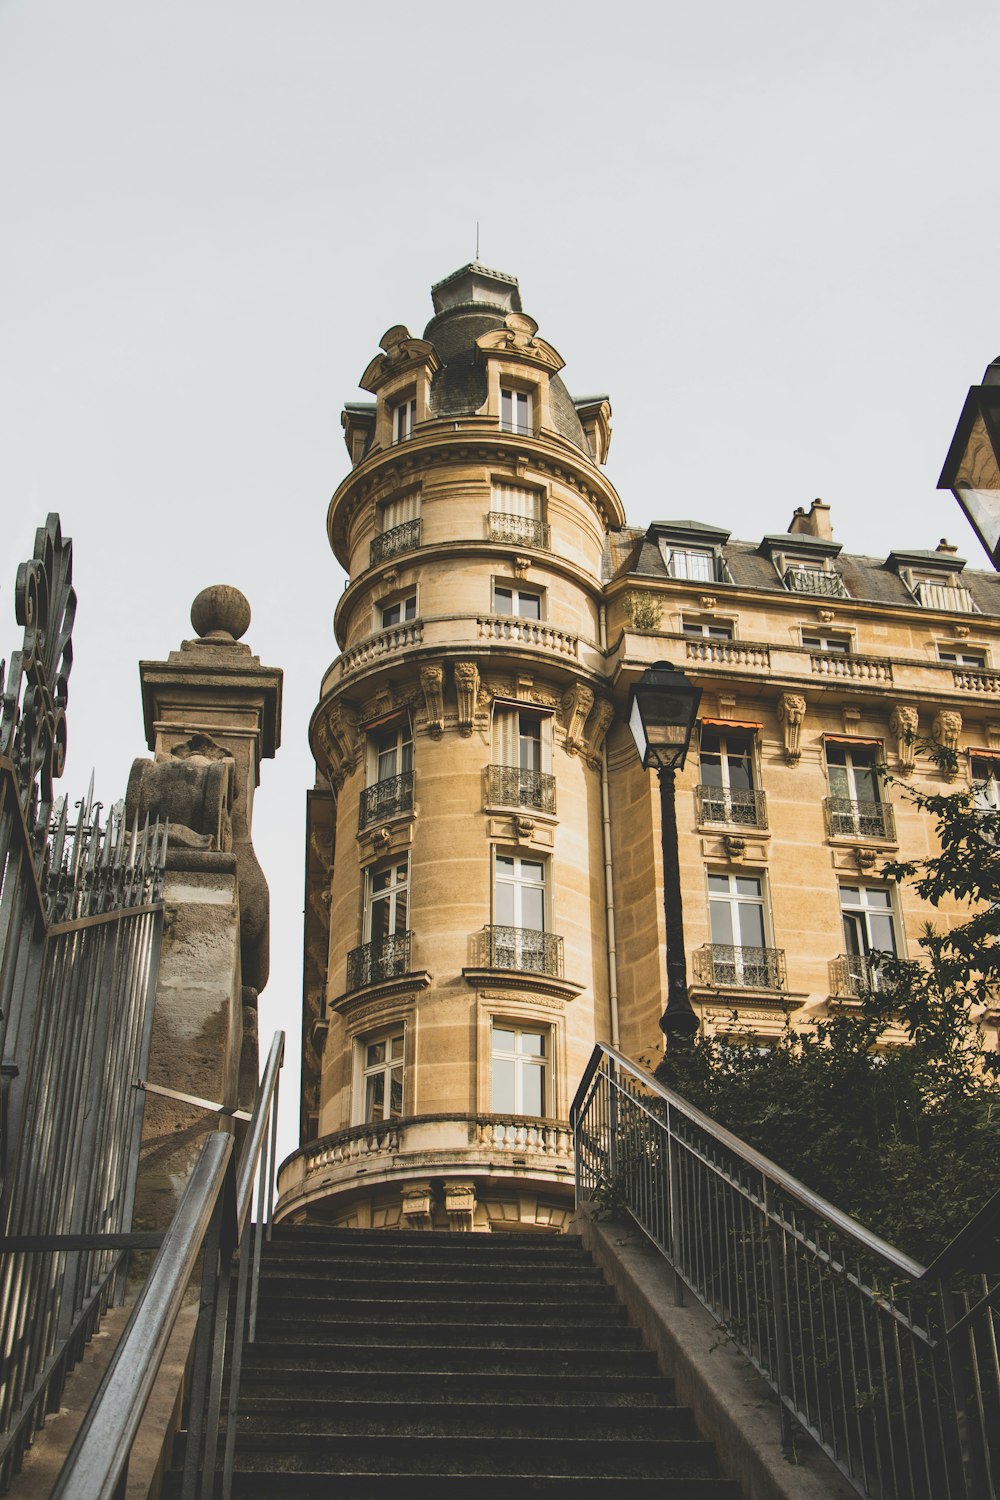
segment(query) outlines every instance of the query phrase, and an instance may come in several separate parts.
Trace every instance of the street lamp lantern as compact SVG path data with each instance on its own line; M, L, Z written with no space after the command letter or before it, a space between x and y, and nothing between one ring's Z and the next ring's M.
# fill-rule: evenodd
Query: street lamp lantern
M660 793L667 986L667 1006L659 1022L670 1046L689 1042L698 1028L698 1021L688 997L682 914L675 799L675 772L683 767L701 699L701 689L693 685L682 671L663 661L649 667L631 690L628 705L628 722L644 769L656 768Z
M937 488L951 490L996 568L1000 568L1000 359L987 366L982 385L970 387Z
M694 686L682 671L677 670L670 663L661 661L646 669L641 679L631 689L628 707L628 723L644 769L654 768L658 771L675 771L683 768L701 698L701 689Z

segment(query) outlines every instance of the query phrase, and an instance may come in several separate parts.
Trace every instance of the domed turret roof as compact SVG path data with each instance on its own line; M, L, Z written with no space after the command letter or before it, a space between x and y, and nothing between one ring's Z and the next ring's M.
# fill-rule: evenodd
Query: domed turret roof
M432 343L443 364L432 380L430 399L432 416L457 417L477 413L487 401L487 373L475 341L485 333L505 328L507 313L522 311L517 279L473 261L431 288L435 313L424 330L424 338ZM549 407L556 430L583 452L589 454L589 447L572 399L559 374L549 376Z

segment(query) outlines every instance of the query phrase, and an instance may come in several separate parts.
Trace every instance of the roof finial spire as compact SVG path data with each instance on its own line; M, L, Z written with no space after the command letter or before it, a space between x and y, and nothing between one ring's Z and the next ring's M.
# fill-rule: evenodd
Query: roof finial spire
M476 222L476 244L475 259L478 264L480 252L479 248L480 242L480 225L478 219Z

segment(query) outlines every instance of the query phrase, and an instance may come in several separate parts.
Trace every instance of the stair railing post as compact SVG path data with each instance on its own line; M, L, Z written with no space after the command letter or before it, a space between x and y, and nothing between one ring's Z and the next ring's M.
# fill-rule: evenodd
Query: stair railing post
M668 1153L668 1209L670 1224L670 1240L674 1285L674 1305L681 1307L685 1305L685 1292L680 1270L682 1255L682 1230L680 1208L681 1191L679 1153L679 1143L675 1140L671 1124L671 1106L667 1103L665 1129Z

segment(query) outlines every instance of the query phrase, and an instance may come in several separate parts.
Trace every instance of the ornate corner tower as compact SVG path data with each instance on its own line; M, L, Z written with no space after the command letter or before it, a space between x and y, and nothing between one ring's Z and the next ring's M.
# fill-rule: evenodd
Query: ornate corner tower
M342 419L352 467L329 504L328 539L349 578L333 622L340 653L325 676L309 733L319 778L310 799L307 859L303 1143L281 1171L279 1215L356 1226L559 1229L572 1206L572 1155L567 1119L573 1090L596 1040L609 1034L599 750L613 714L603 671L601 573L607 533L625 521L619 497L601 471L611 434L607 398L572 399L561 378L562 360L522 309L516 279L471 263L433 288L434 315L420 338L392 326L360 381L373 400L346 406Z

